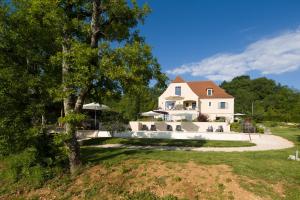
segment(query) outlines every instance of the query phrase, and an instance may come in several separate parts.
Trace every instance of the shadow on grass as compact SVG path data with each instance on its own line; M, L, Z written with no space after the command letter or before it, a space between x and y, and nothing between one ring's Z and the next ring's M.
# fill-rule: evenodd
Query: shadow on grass
M297 141L300 142L300 135L296 135Z
M153 146L167 146L188 147L203 147L208 142L205 140L189 140L171 139L167 139L147 138L94 138L89 140L84 141L83 140L81 145L86 146L93 145L114 144L122 144L129 145L146 146L150 145Z
M81 146L101 145L108 144L121 144L125 145L144 146L154 146L167 147L165 146L172 147L226 147L238 147L255 146L255 144L248 141L232 141L212 140L180 139L169 139L147 138L94 138L92 139L86 140L81 142Z
M134 158L134 155L142 154L140 150L128 149L122 149L104 148L84 147L82 149L81 147L81 152L83 163L99 163L107 161L112 162L118 162L121 160ZM152 150L146 150L142 151L143 154L147 154L152 152Z

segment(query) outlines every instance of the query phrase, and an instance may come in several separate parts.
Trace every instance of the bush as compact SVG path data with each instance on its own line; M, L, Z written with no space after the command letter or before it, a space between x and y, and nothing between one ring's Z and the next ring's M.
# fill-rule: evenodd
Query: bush
M200 112L197 118L198 122L208 122L208 116L201 113Z
M37 146L39 148L30 147L19 153L11 154L3 158L3 163L4 167L0 173L0 178L6 182L11 184L13 183L20 182L25 184L28 186L35 188L41 187L45 181L54 177L57 173L62 173L63 169L62 166L65 165L66 159L65 155L59 150L52 152L54 148L48 148L48 155L45 154L46 150L42 150Z
M213 121L217 122L226 122L226 118L224 117L220 117L217 119Z
M242 127L240 122L233 122L235 123L231 123L230 126L230 131L238 132L242 132Z
M8 156L4 161L5 168L6 169L2 172L1 177L10 183L13 183L18 181L23 180L30 185L34 187L38 187L41 186L45 179L46 175L46 171L38 164L37 163L37 150L34 148L29 148L27 149L21 153Z
M272 127L277 127L279 125L278 122L270 122L269 126Z
M260 126L256 126L256 132L259 133L264 133L264 128Z
M163 118L160 117L160 118L155 119L158 121L163 121Z

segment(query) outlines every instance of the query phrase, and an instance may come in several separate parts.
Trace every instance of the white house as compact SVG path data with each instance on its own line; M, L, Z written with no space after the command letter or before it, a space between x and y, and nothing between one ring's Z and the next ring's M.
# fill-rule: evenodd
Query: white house
M188 82L184 81L181 77L177 76L159 98L158 106L163 110L168 112L169 120L179 120L184 118L188 120L193 120L198 117L199 113L204 114L208 116L209 120L213 121L218 119L223 118L228 122L233 122L234 118L234 97L230 95L224 90L217 85L212 81L194 81Z

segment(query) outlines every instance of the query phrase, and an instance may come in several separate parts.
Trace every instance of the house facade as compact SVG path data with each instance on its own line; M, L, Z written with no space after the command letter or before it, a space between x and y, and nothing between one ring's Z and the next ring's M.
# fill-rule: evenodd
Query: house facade
M158 105L160 109L169 112L168 119L173 121L185 119L190 121L196 119L200 113L208 116L209 120L214 121L214 120L223 119L228 122L233 122L234 118L234 97L230 95L224 90L217 85L212 81L197 81L185 82L182 78L178 76L171 83L168 87L158 99Z

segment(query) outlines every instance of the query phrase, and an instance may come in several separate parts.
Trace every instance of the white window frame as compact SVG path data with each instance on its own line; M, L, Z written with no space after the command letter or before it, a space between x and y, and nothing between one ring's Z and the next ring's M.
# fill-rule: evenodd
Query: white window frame
M175 95L177 96L181 96L181 90L181 86L175 86ZM179 88L179 92L180 94L176 94L176 89Z
M209 88L207 90L207 96L212 96L213 96L213 89ZM209 95L209 91L210 91L210 95Z
M227 109L228 107L228 103L223 101L221 102L219 102L219 109ZM221 107L222 103L224 103L224 107Z

